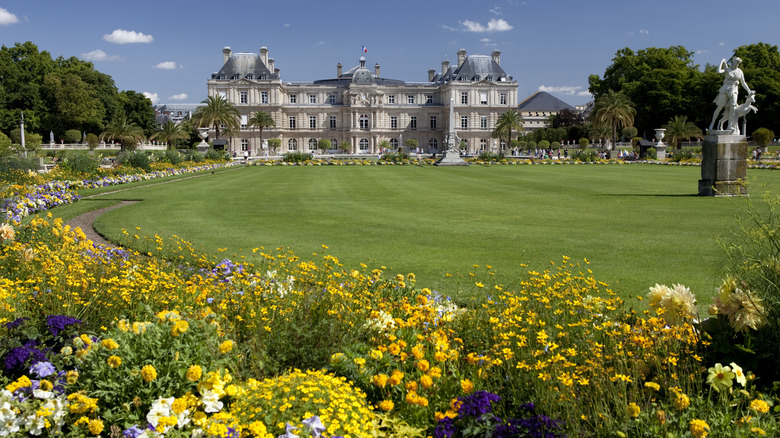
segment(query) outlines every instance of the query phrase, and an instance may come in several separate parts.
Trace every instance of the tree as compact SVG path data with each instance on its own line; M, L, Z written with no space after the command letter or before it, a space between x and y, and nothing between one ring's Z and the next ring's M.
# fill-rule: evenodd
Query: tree
M193 122L198 127L213 127L215 130L215 138L219 139L221 125L228 127L238 128L240 116L238 109L231 102L219 95L211 96L201 102L205 106L198 107L193 115Z
M512 138L512 131L522 131L523 127L523 120L521 115L515 110L510 110L501 114L491 135L493 138L506 139L506 143L509 144Z
M185 130L183 126L172 121L168 121L162 125L159 130L154 133L150 138L162 141L167 144L169 149L173 149L173 145L177 140L181 140L189 137L189 134Z
M318 148L324 155L331 147L331 141L328 139L323 139L325 138L318 140Z
M281 143L282 143L281 139L277 138L273 138L268 140L268 147L275 153L280 146L281 148Z
M765 127L776 132L780 131L780 53L777 46L761 43L737 47L733 54L743 59L740 67L743 71L747 83L751 89L756 91L756 105L759 109L758 113L752 114L746 119L749 125ZM718 75L720 79L722 83L722 75Z
M632 126L634 122L634 116L636 112L630 99L622 92L609 91L596 100L593 111L591 116L596 127L611 127L612 150L615 150L617 138L617 129L620 127Z
M141 93L129 90L120 92L118 96L122 105L125 115L128 121L135 124L141 128L146 136L150 136L155 132L156 122L152 101Z
M577 111L575 111L565 108L553 116L551 127L555 128L579 126L583 125L585 121L581 113Z
M350 153L351 149L351 146L349 142L347 141L343 141L339 144L339 148L346 154L346 153Z
M751 138L765 151L769 144L774 138L774 132L766 128L759 128L753 132Z
M258 111L249 118L248 122L248 126L257 128L259 132L260 144L262 144L262 133L264 128L275 127L275 122L270 114L264 111Z
M681 141L690 139L692 137L698 137L702 136L702 131L692 122L687 120L687 116L676 116L662 127L665 129L665 138L678 149L681 149Z
M624 127L621 132L621 137L624 139L631 139L637 136L638 131L636 127L632 126L627 126L629 127Z
M418 146L418 140L414 139L408 139L404 141L404 143L408 150L410 151L417 148Z
M137 125L129 121L124 117L123 117L116 120L108 126L106 130L101 135L102 139L111 141L112 140L118 141L122 152L134 149L138 142L144 138L143 130Z

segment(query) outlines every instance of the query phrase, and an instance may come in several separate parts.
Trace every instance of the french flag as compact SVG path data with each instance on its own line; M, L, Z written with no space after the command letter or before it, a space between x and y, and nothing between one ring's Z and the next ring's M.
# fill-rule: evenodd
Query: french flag
M362 46L362 51L363 53L367 53L367 48L364 46Z

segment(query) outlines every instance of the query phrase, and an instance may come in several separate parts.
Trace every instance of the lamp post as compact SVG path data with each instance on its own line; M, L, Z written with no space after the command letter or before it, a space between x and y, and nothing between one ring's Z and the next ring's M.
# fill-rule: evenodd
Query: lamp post
M25 135L24 122L23 111L21 111L20 133L21 137L21 146L24 152L24 157L26 158L27 157L27 153L25 143Z

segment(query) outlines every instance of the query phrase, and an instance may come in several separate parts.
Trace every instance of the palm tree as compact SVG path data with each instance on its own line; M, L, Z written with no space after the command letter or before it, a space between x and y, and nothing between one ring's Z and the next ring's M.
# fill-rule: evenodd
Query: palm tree
M594 106L592 116L595 127L602 127L607 126L611 127L611 136L612 144L611 149L615 150L617 138L617 128L632 126L636 112L629 97L622 92L615 92L610 89L607 94L604 94L597 99Z
M264 111L258 111L249 118L248 122L248 126L255 127L259 130L261 148L262 146L262 133L264 128L271 127L276 127L275 123L271 115Z
M690 139L692 137L698 137L702 136L702 131L692 122L687 120L687 116L676 116L662 127L666 130L664 133L670 144L673 144L677 149L681 149L681 141Z
M220 126L224 125L229 128L238 129L240 116L238 109L230 102L225 98L220 95L209 96L209 97L201 102L205 106L198 107L193 115L193 122L198 127L214 127L216 135L215 138L219 140Z
M105 140L114 140L119 141L122 153L128 149L134 149L137 143L145 138L141 127L132 122L128 122L125 116L113 121L101 135L101 138Z
M510 110L500 115L491 136L498 139L507 138L507 145L511 144L512 134L512 130L522 131L523 127L523 120L521 115L515 110Z
M149 138L153 139L158 139L166 143L169 149L173 147L173 143L178 140L185 139L189 137L183 126L172 121L168 121L161 126L162 127Z

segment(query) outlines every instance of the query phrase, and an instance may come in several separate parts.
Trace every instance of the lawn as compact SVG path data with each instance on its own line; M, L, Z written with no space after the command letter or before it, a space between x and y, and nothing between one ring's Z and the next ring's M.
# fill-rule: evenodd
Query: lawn
M268 252L282 246L305 258L309 253L322 253L322 245L348 267L364 263L371 267L386 266L388 274L415 272L420 287L430 287L457 297L477 292L476 282L510 284L527 270L544 270L565 255L578 262L587 258L595 275L627 299L644 294L651 285L681 283L690 287L704 305L723 276L723 256L715 239L728 236L743 213L744 199L696 197L700 168L644 165L595 165L561 166L540 165L451 168L404 166L284 167L248 167L163 185L150 185L119 193L103 195L96 199L131 199L144 201L106 213L96 221L96 230L111 239L120 239L123 229L141 228L141 234L167 236L174 234L209 252L251 258L253 248L264 247ZM755 180L753 192L757 196L763 183L774 193L780 192L780 173L767 170L749 170L748 177ZM75 205L53 211L64 214Z

